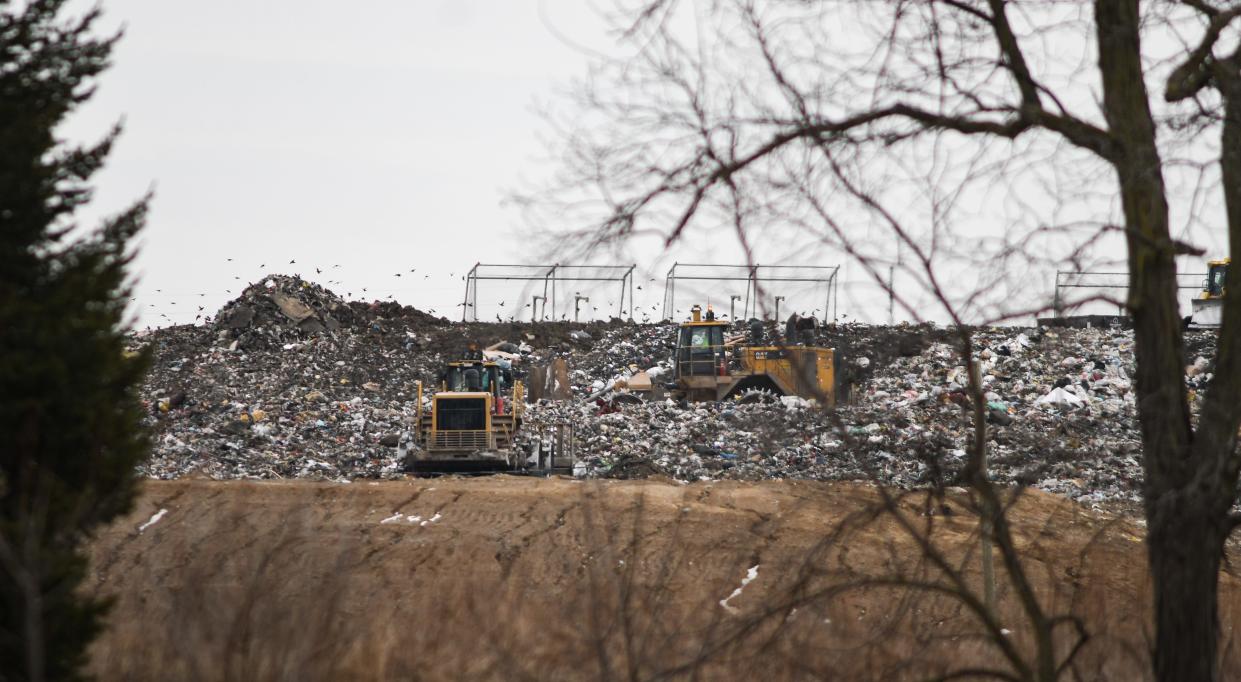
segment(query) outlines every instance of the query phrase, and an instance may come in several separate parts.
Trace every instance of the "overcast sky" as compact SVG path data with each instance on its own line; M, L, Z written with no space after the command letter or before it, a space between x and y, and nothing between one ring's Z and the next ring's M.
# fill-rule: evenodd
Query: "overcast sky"
M138 264L142 324L192 321L200 304L209 313L265 272L298 273L359 299L387 297L452 316L463 292L462 273L474 263L539 261L514 234L522 216L500 203L545 154L538 135L547 133L535 109L585 69L586 55L557 34L591 45L606 39L596 16L574 0L351 2L293 1L182 3L153 0L108 0L104 27L125 27L125 35L95 97L63 132L72 139L92 140L121 118L126 132L97 182L96 200L86 218L114 211L154 187L155 197Z
M561 95L573 77L585 74L592 50L607 51L614 45L596 11L580 0L444 0L327 2L282 0L185 3L154 0L105 0L102 30L126 29L96 95L61 132L71 140L92 141L121 119L126 132L97 180L96 202L82 215L87 225L154 189L152 209L137 265L139 326L189 322L212 313L266 273L299 274L356 300L389 298L459 319L465 271L476 262L544 262L516 208L503 202L511 190L552 173L545 141L550 131L538 109L571 106ZM685 244L670 252L648 245L618 261L639 263L637 304L655 318L663 295L662 276L671 261L729 263L742 261L730 239ZM513 313L529 318L529 292L519 283L484 282L478 299L481 320ZM840 309L852 318L886 321L887 302L849 288L864 278L846 265ZM582 314L604 317L616 303L615 287L583 284L562 288L559 314L572 316L573 289L591 297ZM744 294L744 283L699 288L693 293L727 309L729 294ZM784 291L806 308L817 305L821 288L805 286Z

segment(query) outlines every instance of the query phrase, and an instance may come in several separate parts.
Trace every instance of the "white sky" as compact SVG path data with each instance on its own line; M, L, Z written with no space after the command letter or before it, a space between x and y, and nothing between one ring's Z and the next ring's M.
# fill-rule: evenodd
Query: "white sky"
M96 201L82 216L86 225L154 189L155 197L137 265L139 326L188 322L213 312L265 273L299 274L357 300L387 298L459 319L464 272L477 261L506 263L547 261L527 237L519 210L502 204L509 191L552 173L543 139L550 133L537 106L572 106L557 95L588 68L589 50L608 50L613 44L590 4L577 0L290 1L187 3L152 0L106 0L102 30L124 26L126 32L93 100L61 132L70 139L90 142L122 118L126 129L97 183ZM663 294L663 275L671 261L742 263L734 243L721 244L698 241L665 253L656 245L641 245L624 260L600 253L598 262L639 262L637 304L655 317ZM846 265L839 309L851 318L886 320L886 300L856 293L861 274ZM488 282L479 294L481 320L530 300L521 284ZM571 315L572 290L580 287L604 317L613 288L564 286L559 313ZM744 284L700 288L698 293L727 310L728 294L744 294ZM813 286L783 292L820 300Z
M264 272L297 273L360 299L394 295L403 302L452 316L464 290L460 275L476 261L539 261L508 236L521 224L521 215L500 203L543 152L537 137L544 128L535 107L585 69L586 56L555 35L556 30L588 44L605 39L595 15L574 0L359 2L354 3L293 1L186 3L151 0L109 0L103 25L127 30L96 95L63 132L72 139L92 140L123 117L126 131L97 182L96 200L85 219L116 210L154 186L155 197L138 264L142 324L192 321L200 304L211 312Z

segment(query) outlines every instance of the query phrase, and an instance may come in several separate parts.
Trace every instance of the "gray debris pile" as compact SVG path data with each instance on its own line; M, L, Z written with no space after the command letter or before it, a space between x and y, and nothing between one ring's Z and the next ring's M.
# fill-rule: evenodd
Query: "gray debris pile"
M852 372L866 377L854 384L853 399L833 412L806 409L803 401L788 397L775 404L706 404L679 406L667 401L653 404L545 404L531 408L531 423L566 421L576 424L585 456L582 473L593 476L628 477L657 473L685 480L720 478L751 479L791 477L842 480L873 479L900 486L953 482L962 468L973 431L968 410L967 372L948 332L907 327L930 343L892 344L894 328L853 326L846 330L854 355L843 359ZM1132 387L1132 332L1111 329L1045 330L1004 328L981 330L974 334L975 355L986 392L990 473L999 481L1033 485L1089 504L1132 503L1140 499L1141 452ZM1214 334L1200 331L1188 337L1187 383L1194 388L1209 378Z
M612 382L627 376L634 370L646 370L656 367L666 368L674 351L677 325L672 322L646 325L626 325L604 330L598 342L588 352L572 357L570 374L575 396L582 397L603 389Z
M319 286L295 277L273 275L265 278L260 284L249 286L239 298L225 305L215 318L214 327L219 342L232 350L250 350L275 347L325 333L338 332L343 324L353 323L353 314L343 300Z
M134 335L133 347L152 345L156 359L143 389L155 438L154 454L141 470L150 477L171 478L192 474L221 478L267 478L308 477L338 479L401 476L398 443L416 415L417 381L434 387L446 361L460 359L471 342L486 347L495 346L516 369L563 355L594 371L583 379L583 391L593 376L611 373L610 350L630 324L456 324L392 302L346 302L331 291L296 277L273 274L247 288L206 325L171 327ZM575 331L587 335L580 343L570 337Z
M529 405L527 439L547 425L572 424L578 438L579 475L622 477L665 475L684 480L798 478L845 480L874 479L902 486L954 482L970 444L968 372L957 351L954 331L930 326L835 325L819 329L817 343L838 348L838 381L851 389L835 411L816 410L794 397L772 403L683 405L614 400L607 388L636 369L650 370L652 382L666 381L676 324L455 323L394 303L346 302L330 291L295 277L270 276L250 287L205 326L181 326L135 335L134 346L151 345L156 360L145 387L156 450L141 471L159 479L198 474L218 478L302 477L344 479L401 476L400 436L412 429L419 381L433 387L443 366L473 343L511 364L519 376L563 357L574 400ZM973 350L986 391L990 470L997 480L1029 484L1091 504L1131 503L1139 498L1141 453L1131 379L1133 372L1132 332L1116 329L995 329L976 330ZM1215 334L1191 331L1186 338L1186 383L1196 392L1211 379Z
M156 446L154 455L143 467L148 476L170 478L196 472L215 478L256 477L373 477L399 474L400 465L394 445L415 412L416 382L431 372L428 363L413 361L408 353L371 347L366 341L349 334L291 342L271 350L242 351L201 343L204 331L192 328L163 330L155 342L160 366L147 387L152 396Z

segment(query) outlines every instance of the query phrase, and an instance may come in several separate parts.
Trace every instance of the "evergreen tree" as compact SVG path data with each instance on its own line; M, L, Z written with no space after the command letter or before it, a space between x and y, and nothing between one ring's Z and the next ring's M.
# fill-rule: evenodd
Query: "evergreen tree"
M118 35L100 38L91 33L99 10L68 17L64 0L0 1L0 680L80 679L88 645L101 628L107 602L81 594L87 567L83 544L94 528L131 508L137 484L135 466L149 450L137 390L149 360L146 353L126 354L124 334L131 242L144 221L147 198L88 233L79 234L73 215L90 197L89 179L102 165L120 129L114 129L98 144L79 148L57 138L56 127L92 94L94 80L106 67Z

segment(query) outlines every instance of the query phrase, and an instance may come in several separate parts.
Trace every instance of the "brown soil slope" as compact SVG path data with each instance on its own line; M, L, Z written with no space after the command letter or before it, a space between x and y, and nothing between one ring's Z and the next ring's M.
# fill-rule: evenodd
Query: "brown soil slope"
M603 678L922 679L962 668L1010 666L959 598L908 587L909 581L942 582L945 575L922 558L910 534L880 508L880 493L870 486L803 482L679 484L654 481L587 482L500 477L351 483L150 481L134 513L101 533L93 545L93 590L117 597L110 628L94 650L94 669L104 679L598 679ZM1143 679L1146 667L1148 594L1141 528L1128 520L1099 516L1049 494L1026 493L1010 512L1026 567L1049 613L1079 616L1090 638L1073 659L1078 679ZM897 508L919 528L929 528L935 546L977 587L977 526L962 498L936 502L920 494L901 499ZM1028 657L1032 640L1004 572L997 588L1004 636ZM1225 672L1241 674L1241 661L1231 636L1241 601L1235 577L1223 579ZM1072 626L1057 629L1062 657L1077 640Z

